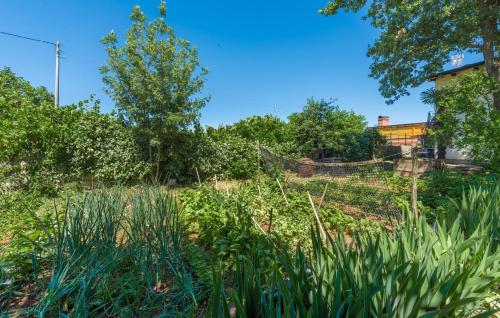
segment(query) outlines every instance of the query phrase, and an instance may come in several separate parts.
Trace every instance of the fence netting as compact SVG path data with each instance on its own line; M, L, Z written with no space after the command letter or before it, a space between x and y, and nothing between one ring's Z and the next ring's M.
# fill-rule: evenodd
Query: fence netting
M371 215L390 218L400 216L402 202L408 194L401 191L401 187L395 187L393 181L394 162L388 158L377 159L357 162L333 163L315 162L311 160L298 160L286 157L275 153L267 147L259 146L260 159L264 169L279 168L285 171L288 185L300 191L307 191L312 195L320 198L327 204L349 214L362 216Z

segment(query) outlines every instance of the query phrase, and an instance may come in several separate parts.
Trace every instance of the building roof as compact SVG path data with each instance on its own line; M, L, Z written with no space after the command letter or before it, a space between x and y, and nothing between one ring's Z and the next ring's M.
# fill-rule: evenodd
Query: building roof
M430 77L430 80L436 80L437 77L444 76L444 75L456 73L467 69L474 68L478 67L485 64L484 60L479 62L473 63L464 65L460 67L452 69L435 74Z
M380 126L376 126L373 128L379 128L402 127L408 126L423 125L427 125L427 122L418 122L414 123L411 123L395 124Z

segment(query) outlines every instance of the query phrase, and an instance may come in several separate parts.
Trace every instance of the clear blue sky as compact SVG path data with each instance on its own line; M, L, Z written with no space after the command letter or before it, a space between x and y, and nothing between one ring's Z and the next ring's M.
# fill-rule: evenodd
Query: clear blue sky
M344 14L328 17L321 16L316 12L327 0L254 0L250 1L220 0L168 0L167 5L167 20L174 28L178 36L187 39L198 48L201 64L209 69L205 92L211 94L212 99L202 112L202 123L212 125L231 123L247 116L271 113L283 118L303 107L307 98L336 98L342 108L351 109L365 116L370 124L375 124L378 115L389 115L392 123L425 121L430 107L420 102L420 92L433 84L427 83L393 105L387 106L379 93L377 81L368 77L370 61L366 56L368 45L374 41L377 33L359 14ZM103 92L103 86L98 68L107 59L99 39L113 29L123 38L129 24L129 15L134 5L139 3L149 18L156 16L158 1L122 0L1 0L0 31L11 32L52 41L61 40L63 47L63 57L61 69L61 104L71 104L94 94L102 101L104 111L110 111L115 105ZM43 85L53 92L54 72L54 51L50 46L0 35L0 67L8 66L16 73L36 85Z

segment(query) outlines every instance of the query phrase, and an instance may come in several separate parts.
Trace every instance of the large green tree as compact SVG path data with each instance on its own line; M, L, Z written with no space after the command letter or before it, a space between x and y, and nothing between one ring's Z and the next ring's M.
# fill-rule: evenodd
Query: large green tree
M424 93L424 102L433 103L441 110L436 114L437 124L431 130L431 134L438 144L454 146L468 153L478 163L485 164L498 171L500 167L500 112L495 111L493 106L492 93L500 89L500 82L488 77L483 73L474 72L466 75L462 78L451 80L445 87L435 90L430 90Z
M336 14L341 10L357 12L369 5L367 16L373 26L381 31L380 36L368 50L368 54L373 60L371 67L371 76L379 80L381 94L388 99L389 103L408 93L408 88L418 86L434 74L441 71L450 58L450 54L463 52L478 53L483 55L488 76L499 81L499 43L500 37L498 27L500 12L498 0L412 0L398 1L376 0L335 0L329 2L320 12L326 15ZM494 108L500 111L500 91L494 92Z
M331 101L309 99L306 105L301 112L293 113L288 117L289 121L288 125L293 139L303 155L309 155L313 148L330 148L340 156L347 157L346 154L350 152L350 148L357 140L358 136L362 134L366 126L365 118L361 115L357 115L352 111L347 111L341 109Z
M262 143L271 145L283 143L287 141L287 132L286 123L277 117L270 115L266 115L262 116L252 116L241 120L233 124L229 128L230 131L248 140L257 141Z
M114 99L119 112L127 122L135 128L145 147L150 162L155 164L153 179L158 180L163 175L179 173L179 167L176 163L182 158L177 158L179 147L183 147L182 139L186 136L186 132L198 121L200 110L209 99L200 95L207 70L200 67L197 52L188 41L177 38L172 27L165 22L166 9L164 0L159 5L160 16L149 23L139 6L135 7L130 17L132 24L126 35L126 40L124 46L119 46L117 34L113 31L102 39L109 57L106 65L101 68L107 93Z

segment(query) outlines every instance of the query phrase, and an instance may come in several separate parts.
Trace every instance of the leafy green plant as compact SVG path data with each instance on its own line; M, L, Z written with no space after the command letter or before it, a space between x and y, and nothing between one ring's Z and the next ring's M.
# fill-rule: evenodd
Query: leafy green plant
M500 144L497 137L500 126L500 102L498 94L500 87L499 77L492 77L482 72L471 72L447 82L445 86L438 89L429 89L423 96L424 102L435 105L436 109L436 124L430 131L430 135L439 146L449 145L466 152L475 161L490 168L495 171L500 171Z
M34 266L28 280L19 280L10 284L10 294L34 299L34 303L24 308L11 308L12 313L42 317L67 316L92 317L105 315L124 316L149 316L161 313L166 315L188 313L196 309L200 302L207 297L207 289L195 277L185 259L184 248L184 229L174 200L168 195L153 189L146 189L127 196L119 189L109 191L97 190L72 198L68 198L65 209L55 211L51 226L47 227L48 243L43 246L42 252L33 254ZM33 286L28 290L22 289L27 285Z
M199 136L200 140L197 141L198 145L196 148L195 156L197 159L195 164L202 179L212 178L216 175L224 175L225 178L246 179L253 177L257 172L257 151L256 144L237 136L225 135L218 137L203 133Z
M186 222L191 225L190 230L198 236L198 241L210 253L212 261L216 264L220 259L224 268L232 270L237 260L244 258L248 255L251 250L258 251L263 259L269 256L269 250L264 249L262 243L262 235L256 227L252 220L253 214L247 202L243 197L241 193L233 193L229 196L210 187L204 186L195 191L188 191L181 194L180 199L181 204L186 214Z
M210 96L201 96L207 68L200 68L197 50L187 41L176 36L173 28L166 23L166 2L161 0L158 9L159 16L149 23L146 16L137 4L130 15L131 25L126 35L124 45L120 46L117 35L113 30L101 40L106 49L108 60L100 69L106 89L105 90L115 102L119 113L135 130L135 134L144 149L143 154L153 167L152 179L158 182L169 176L180 174L183 162L177 154L182 154L188 143L186 136L192 126L198 123L201 108L208 102Z
M239 266L238 289L228 296L236 306L236 317L360 317L485 317L493 314L496 310L485 303L486 298L494 295L494 288L500 281L500 260L497 248L492 248L490 235L492 227L470 223L469 235L465 235L463 224L468 218L447 223L428 224L428 220L423 216L416 218L409 212L394 233L382 232L378 235L364 236L356 232L350 245L346 245L342 235L322 239L319 230L313 230L311 234L313 253L309 256L300 249L292 256L279 250L275 251L278 261L273 270L273 274L264 279L250 262L242 262ZM212 298L213 316L223 316L228 312L227 299L221 289L215 289ZM493 211L484 205L473 203L477 195L464 198L463 206L474 206L480 215L489 215ZM498 204L494 213L498 216ZM491 190L483 190L489 195Z
M53 107L53 97L43 88L34 87L8 69L2 69L0 73L0 127L2 133L0 137L0 192L21 189L42 194L56 196L65 183L75 179L80 180L87 178L102 182L119 182L123 183L141 180L149 168L141 159L132 131L119 119L109 114L101 114L98 103L91 98L74 105L59 107Z

